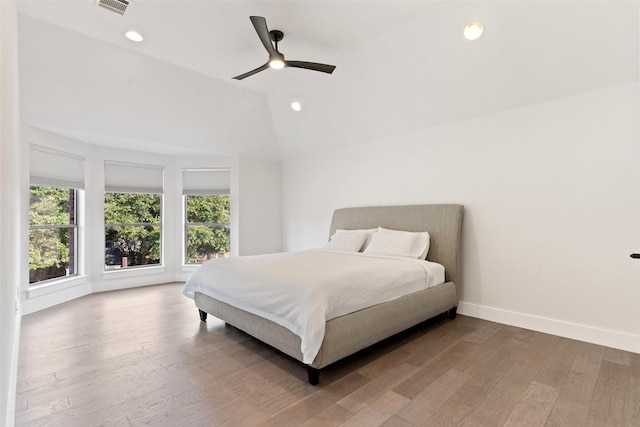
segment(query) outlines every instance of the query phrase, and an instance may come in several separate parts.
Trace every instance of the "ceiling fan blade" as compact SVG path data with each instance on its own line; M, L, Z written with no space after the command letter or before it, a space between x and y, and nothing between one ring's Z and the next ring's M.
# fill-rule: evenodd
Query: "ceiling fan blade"
M260 16L250 16L250 19L260 39L268 53L271 55L275 52L275 48L272 44L265 18Z
M269 67L269 63L267 63L253 70L243 74L233 77L233 79L241 80L245 78L253 75L257 73L265 70Z
M290 67L306 69L323 72L326 73L331 74L337 66L310 62L300 61L286 61L285 66Z

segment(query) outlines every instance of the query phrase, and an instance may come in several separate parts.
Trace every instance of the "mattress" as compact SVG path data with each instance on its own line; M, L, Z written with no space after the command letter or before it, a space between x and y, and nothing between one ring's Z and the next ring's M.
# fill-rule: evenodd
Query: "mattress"
M309 364L313 361L322 343L326 321L398 298L408 294L435 286L444 282L445 273L442 265L432 262L408 258L324 250L308 251L219 259L203 264L185 283L184 294L191 298L198 292L281 325L300 337L303 362Z

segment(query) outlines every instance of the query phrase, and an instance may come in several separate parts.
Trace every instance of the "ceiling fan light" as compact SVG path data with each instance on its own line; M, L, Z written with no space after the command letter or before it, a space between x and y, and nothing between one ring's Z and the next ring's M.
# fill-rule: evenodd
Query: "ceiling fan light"
M483 25L480 23L476 22L472 22L465 27L464 32L464 37L468 40L475 40L479 38L480 38L483 33Z
M273 68L274 69L281 69L286 66L285 62L284 55L279 52L276 50L270 54L269 63L269 67Z
M275 58L271 60L270 59L269 65L271 68L276 69L282 69L285 65L285 64L283 60L279 58Z

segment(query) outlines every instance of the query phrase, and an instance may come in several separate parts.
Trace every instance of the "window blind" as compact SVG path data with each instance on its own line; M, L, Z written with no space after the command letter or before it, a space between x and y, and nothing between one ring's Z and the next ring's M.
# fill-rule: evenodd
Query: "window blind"
M84 189L84 157L52 149L34 144L30 144L30 181L31 185Z
M221 169L183 169L183 195L201 195L216 194L221 195L230 193L230 173L228 169Z
M116 193L144 193L163 194L163 174L164 170L163 166L113 161L105 161L105 191Z

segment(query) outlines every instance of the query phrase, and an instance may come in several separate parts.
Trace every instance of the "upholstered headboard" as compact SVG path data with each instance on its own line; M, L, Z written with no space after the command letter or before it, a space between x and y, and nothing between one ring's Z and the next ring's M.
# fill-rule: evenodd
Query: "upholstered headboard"
M430 247L427 258L430 261L444 265L446 281L454 281L459 288L461 284L460 248L461 228L464 206L455 204L435 204L428 205L384 206L345 208L335 210L331 221L330 235L333 235L336 229L361 229L374 228L379 226L390 229L410 231L427 231L430 235Z

